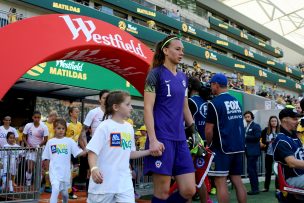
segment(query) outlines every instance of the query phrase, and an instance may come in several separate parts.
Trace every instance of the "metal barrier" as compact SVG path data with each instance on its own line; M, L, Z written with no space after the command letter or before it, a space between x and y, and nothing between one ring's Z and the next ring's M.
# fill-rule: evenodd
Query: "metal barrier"
M152 176L148 176L144 175L143 171L144 159L144 158L133 159L132 166L133 168L136 173L135 186L135 191L141 195L152 194L153 187Z
M0 173L1 179L0 202L38 202L39 196L40 195L42 167L42 148L23 148L0 148ZM31 179L29 174L26 173L31 171Z
M153 186L152 178L153 177L144 175L143 172L144 158L141 158L133 160L132 165L133 168L136 173L135 187L135 191L139 194L141 195L152 194ZM266 153L262 152L260 158L259 156L257 166L258 176L263 177L265 174L265 154ZM248 177L247 170L247 160L245 155L244 153L243 162L244 163L239 163L243 165L243 169L242 178L246 178Z

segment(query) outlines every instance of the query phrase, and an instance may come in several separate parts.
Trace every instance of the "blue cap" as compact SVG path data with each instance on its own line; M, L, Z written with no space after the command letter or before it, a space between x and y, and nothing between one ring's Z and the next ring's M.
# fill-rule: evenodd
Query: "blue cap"
M216 73L213 77L212 75L212 79L211 77L210 83L218 83L220 85L227 86L228 82L227 78L224 74L218 73Z

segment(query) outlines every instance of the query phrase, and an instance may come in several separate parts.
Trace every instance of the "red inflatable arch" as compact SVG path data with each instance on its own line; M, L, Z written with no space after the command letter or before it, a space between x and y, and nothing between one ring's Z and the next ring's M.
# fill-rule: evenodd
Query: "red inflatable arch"
M143 93L144 86L144 82L153 54L151 50L141 42L126 32L108 23L92 18L84 16L74 15L53 14L34 17L10 24L0 29L0 37L1 41L0 46L0 98L3 98L5 94L18 79L32 67L43 62L55 60L75 60L93 63L113 71L127 80L140 92Z

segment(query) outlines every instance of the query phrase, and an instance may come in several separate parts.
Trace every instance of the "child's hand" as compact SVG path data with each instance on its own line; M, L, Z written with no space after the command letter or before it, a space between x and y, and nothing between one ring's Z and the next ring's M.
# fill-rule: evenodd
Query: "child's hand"
M95 167L97 168L91 168L94 170L91 170L91 174L92 178L95 183L100 184L103 182L103 177L99 169L100 168Z

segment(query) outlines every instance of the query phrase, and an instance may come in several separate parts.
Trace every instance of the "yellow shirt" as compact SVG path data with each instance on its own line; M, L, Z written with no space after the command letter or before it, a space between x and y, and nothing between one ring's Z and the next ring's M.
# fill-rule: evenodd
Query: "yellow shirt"
M145 145L147 137L146 136L142 136L138 138L139 146L139 150L144 150L145 149Z
M81 134L82 126L82 124L81 123L77 121L77 123L76 124L71 122L67 124L67 128L66 137L70 137L71 138L76 142L78 142L78 139Z
M18 143L20 143L22 142L23 135L23 132L18 130L17 129L18 137L18 141L17 139Z
M45 124L47 127L49 132L48 139L49 140L54 137L54 130L53 123L48 123L46 120Z

